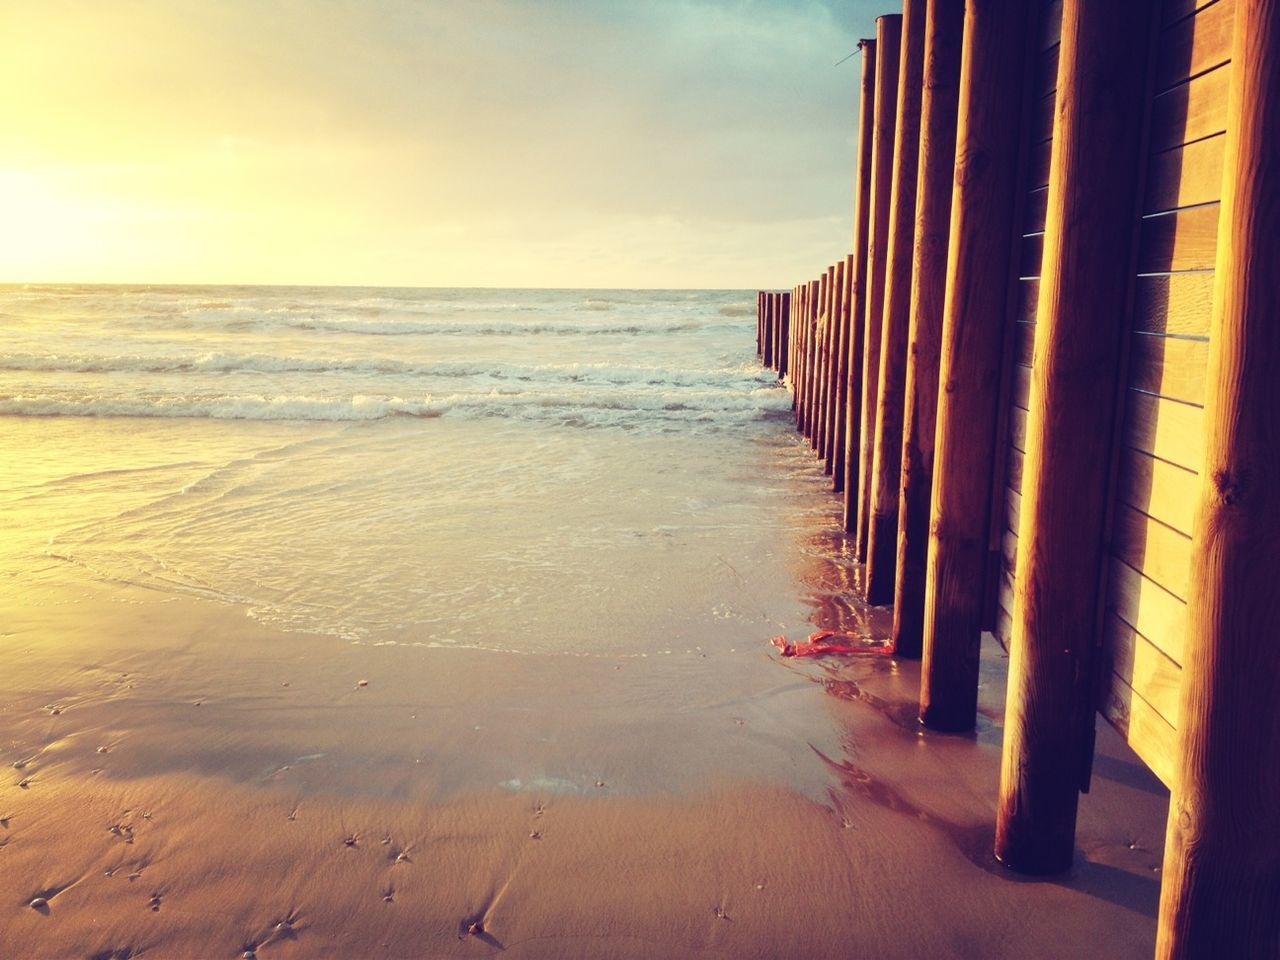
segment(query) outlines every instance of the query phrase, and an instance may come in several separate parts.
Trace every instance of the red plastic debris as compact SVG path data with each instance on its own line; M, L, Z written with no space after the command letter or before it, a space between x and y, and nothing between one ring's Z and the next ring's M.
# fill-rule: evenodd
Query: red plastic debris
M889 653L891 648L886 644L854 633L821 630L810 634L807 641L792 643L783 636L773 637L770 642L781 652L783 658L855 653Z

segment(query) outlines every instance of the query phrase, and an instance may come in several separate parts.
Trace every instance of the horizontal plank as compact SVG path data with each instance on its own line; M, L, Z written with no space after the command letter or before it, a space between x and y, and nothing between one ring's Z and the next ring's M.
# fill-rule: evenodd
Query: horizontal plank
M1034 144L1031 148L1028 161L1027 182L1028 192L1048 186L1052 152L1052 140Z
M1144 215L1221 200L1225 133L1213 136L1155 154L1150 158L1143 209Z
M1181 81L1227 62L1230 58L1235 7L1234 0L1221 0L1198 12L1195 16L1186 18L1161 33L1159 40L1156 71L1156 91L1164 90Z
M1177 271L1213 269L1215 265L1220 204L1215 203L1161 215L1142 219L1137 270L1140 274Z
M1002 570L1016 576L1018 534L1006 529L1003 535L1001 547Z
M1034 96L1041 96L1052 93L1056 88L1060 49L1060 43L1056 43L1041 51L1035 67Z
M1151 642L1175 663L1182 664L1186 626L1186 603L1119 559L1113 559L1108 565L1107 608Z
M1013 370L1013 380L1010 398L1013 406L1025 411L1029 411L1029 393L1032 370L1030 366L1022 364L1015 364Z
M1061 36L1062 10L1062 0L1045 0L1042 7L1042 15L1039 39L1039 49L1043 51L1048 49L1059 43Z
M1147 640L1114 615L1108 615L1103 628L1103 647L1109 669L1145 700L1172 728L1177 729L1182 669Z
M1198 472L1202 464L1203 450L1203 410L1199 407L1130 390L1125 397L1126 414L1123 441L1126 447L1147 453L1189 470Z
M1007 458L1006 485L1013 489L1021 491L1023 462L1025 455L1020 451L1010 448Z
M1117 506L1113 520L1111 549L1114 555L1180 599L1186 600L1190 572L1191 538L1149 517L1130 506Z
M1168 787L1172 787L1176 768L1177 736L1172 727L1122 680L1112 673L1098 710L1112 725L1149 769Z
M1006 488L1006 529L1012 532L1015 536L1019 534L1021 497L1019 492Z
M1149 148L1152 153L1174 147L1222 132L1226 127L1227 100L1230 64L1217 68L1174 87L1156 97L1152 103Z
M1198 474L1137 451L1127 450L1121 453L1116 492L1116 502L1128 505L1187 536L1191 535L1195 509L1200 492L1200 480Z
M1128 386L1132 389L1203 406L1208 362L1209 345L1206 340L1165 337L1141 333L1132 335L1131 342Z
M1053 135L1056 99L1053 93L1038 99L1033 103L1030 124L1030 135L1032 144L1050 139Z
M1193 15L1219 1L1220 0L1164 0L1161 10L1161 27L1166 28L1185 18Z
M1026 199L1023 220L1023 234L1042 232L1045 226L1047 213L1047 188L1041 188L1029 192Z
M1043 233L1022 237L1018 278L1040 277L1043 251Z
M1013 448L1022 452L1026 450L1027 411L1011 406L1009 420L1010 443Z
M1015 320L1026 323L1035 323L1038 305L1039 283L1038 278L1029 278L1019 282L1018 290L1018 307Z
M1036 325L1018 322L1014 326L1014 359L1016 364L1021 364L1029 367L1033 365L1034 349L1034 342Z
M1007 654L1009 650L1012 627L1012 615L1001 606L997 610L995 630L993 632L994 637Z
M1213 300L1214 272L1202 272L1162 276L1138 277L1135 286L1135 302L1133 329L1137 332L1181 336L1208 337Z

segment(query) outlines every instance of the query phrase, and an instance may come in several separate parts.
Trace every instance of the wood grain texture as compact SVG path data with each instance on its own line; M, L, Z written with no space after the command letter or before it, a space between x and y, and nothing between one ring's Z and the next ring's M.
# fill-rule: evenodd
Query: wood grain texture
M1217 203L1143 218L1141 240L1137 270L1141 273L1152 273L1212 269L1216 257L1219 210Z
M1214 277L1210 271L1164 276L1139 276L1135 289L1133 328L1136 332L1207 338L1212 304Z
M856 520L854 534L855 557L860 562L866 560L869 528L876 415L889 226L892 209L890 201L892 178L898 80L902 35L902 16L893 15L877 18L876 97L874 107L874 139L872 153L867 279L863 325L863 364Z
M1126 398L1126 417L1122 440L1128 448L1153 455L1172 464L1191 470L1197 469L1202 459L1203 443L1203 410L1199 407L1130 390Z
M1136 334L1131 338L1129 384L1132 389L1197 405L1203 404L1209 347L1207 341Z
M1102 597L1102 573L1117 422L1142 175L1147 164L1142 131L1151 96L1149 63L1155 49L1155 0L1129 0L1122 4L1100 4L1092 0L1065 0L1051 169L1025 453L1015 601L996 834L996 857L1016 871L1041 874L1063 871L1072 864L1078 796L1091 762L1095 701L1092 673Z
M843 526L847 533L854 533L857 527L859 452L861 448L864 334L863 318L866 310L868 243L872 182L873 121L876 98L875 84L877 45L876 40L863 40L861 46L863 57L859 98L859 142L855 175L856 204L849 303L849 333L846 381L845 425L842 433L845 445L844 460Z
M1219 134L1161 152L1152 156L1148 171L1143 213L1158 213L1194 205L1214 202L1220 199L1222 178L1222 166L1225 134Z
M939 367L956 150L957 113L964 14L964 0L927 0L919 165L906 372L892 638L896 654L914 658L922 656L925 582L932 491Z
M934 729L963 730L973 728L976 716L979 646L986 617L994 457L998 442L1003 442L999 425L1000 383L1006 360L1006 340L1018 296L1012 279L1021 214L1019 197L1008 186L1023 179L1025 131L1034 61L1030 51L1039 21L1038 10L1020 0L973 0L966 4L958 113L957 144L941 346L933 490L926 581L921 699L921 720Z
M1236 0L1232 48L1223 191L1206 397L1202 486L1193 529L1192 566L1196 573L1189 592L1178 751L1165 852L1156 954L1159 958L1280 957L1280 833L1272 820L1280 805L1280 645L1280 414L1280 286L1275 272L1280 259L1280 3L1275 0Z
M1191 538L1149 517L1130 506L1122 505L1115 512L1113 523L1111 549L1114 556L1140 571L1147 577L1179 598L1186 599L1190 568Z
M905 390L910 314L921 116L926 0L904 0L903 26L895 128L894 161L890 195L891 210L886 258L885 300L883 309L870 496L868 544L864 582L867 602L876 605L893 603L894 597Z
M822 449L821 453L824 464L824 473L829 476L834 474L836 440L835 435L840 378L839 359L839 330L843 309L844 263L843 257L828 270L828 330L826 340L827 360L824 381L825 409Z

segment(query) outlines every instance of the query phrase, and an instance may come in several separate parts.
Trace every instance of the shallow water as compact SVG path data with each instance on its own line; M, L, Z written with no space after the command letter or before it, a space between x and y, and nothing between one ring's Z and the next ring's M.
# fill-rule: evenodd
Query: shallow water
M779 630L781 616L752 600L794 573L766 518L780 512L796 454L794 438L776 422L790 409L785 393L752 357L754 299L743 292L440 291L273 288L8 287L0 290L0 505L5 517L0 574L21 586L78 575L240 603L266 623L373 644L477 647L528 653L686 654Z

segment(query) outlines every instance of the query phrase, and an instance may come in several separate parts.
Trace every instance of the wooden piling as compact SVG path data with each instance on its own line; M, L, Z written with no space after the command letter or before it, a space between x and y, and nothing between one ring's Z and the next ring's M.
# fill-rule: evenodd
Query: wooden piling
M756 338L757 356L763 357L763 324L765 293L764 291L757 291L757 327Z
M864 582L867 602L879 605L893 602L899 491L901 484L901 445L915 217L926 0L904 0L901 54L897 95L893 170L890 195L891 210L887 245L885 287L876 400L876 422L871 469L868 544Z
M1034 6L1022 0L969 0L965 11L955 167L939 370L939 391L925 595L920 717L930 728L960 732L975 726L989 522L1004 346L1016 307L1016 264L1021 217L1017 185L1022 183L1024 131L1031 98L1032 37L1038 25Z
M928 545L938 387L938 367L947 270L947 256L956 155L957 110L965 0L928 0L926 13L918 179L904 409L892 638L896 654L906 657L921 657L923 647L924 587Z
M1216 270L1205 415L1206 435L1199 506L1194 524L1190 584L1180 717L1180 753L1168 824L1156 955L1164 960L1205 957L1268 958L1280 956L1280 836L1273 819L1280 806L1280 715L1274 701L1280 686L1280 609L1275 596L1280 577L1280 356L1280 288L1275 273L1280 254L1280 6L1274 0L1236 0L1222 198L1218 222Z
M856 532L858 509L859 459L861 446L864 322L866 298L868 241L872 178L872 150L874 142L874 113L876 98L875 78L876 74L877 42L873 39L860 40L862 55L858 116L859 120L859 142L855 175L855 224L853 240L852 268L849 272L849 335L847 347L843 438L844 446L843 495L843 523L846 533Z
M817 281L816 310L814 321L814 363L813 396L811 407L811 428L809 434L811 448L819 452L824 421L824 403L825 397L823 388L826 360L825 349L825 332L827 320L828 277L824 270Z
M804 435L807 431L807 407L809 370L808 337L809 287L807 282L800 285L801 307L798 317L797 344L798 374L797 387L797 431Z
M824 337L823 414L819 456L823 461L824 473L830 475L832 471L832 455L835 414L834 406L837 394L835 382L838 309L839 280L838 265L833 263L827 270L827 321Z
M817 332L820 304L820 281L815 279L808 282L808 301L806 321L807 355L806 390L806 425L805 434L810 440L812 447L815 422L817 375Z
M773 330L775 320L776 301L771 291L764 295L764 322L762 336L763 363L766 368L774 367Z
M995 852L1001 862L1021 872L1040 874L1064 871L1072 862L1078 793L1087 782L1094 726L1093 651L1100 632L1099 605L1120 378L1140 208L1145 126L1158 0L1099 3L1094 0L1064 0L1048 198L1022 486L1017 565Z
M779 380L786 379L787 371L787 334L791 324L791 294L785 291L776 294L778 301L778 321L773 340L773 366L777 367Z
M888 233L891 210L890 202L898 80L902 35L902 15L888 15L877 18L877 46L869 223L867 249L867 278L863 327L863 355L860 414L856 526L854 533L856 559L866 559L878 379Z
M797 353L796 348L796 335L798 327L797 319L800 301L800 288L797 284L791 291L791 302L790 319L788 333L788 361L787 380L791 395L793 412L797 410L796 395L797 397L796 372Z
M831 446L833 492L839 494L843 492L848 400L847 375L850 328L850 306L853 264L851 255L847 255L838 263L837 278L838 300L836 322L834 386L835 391Z

